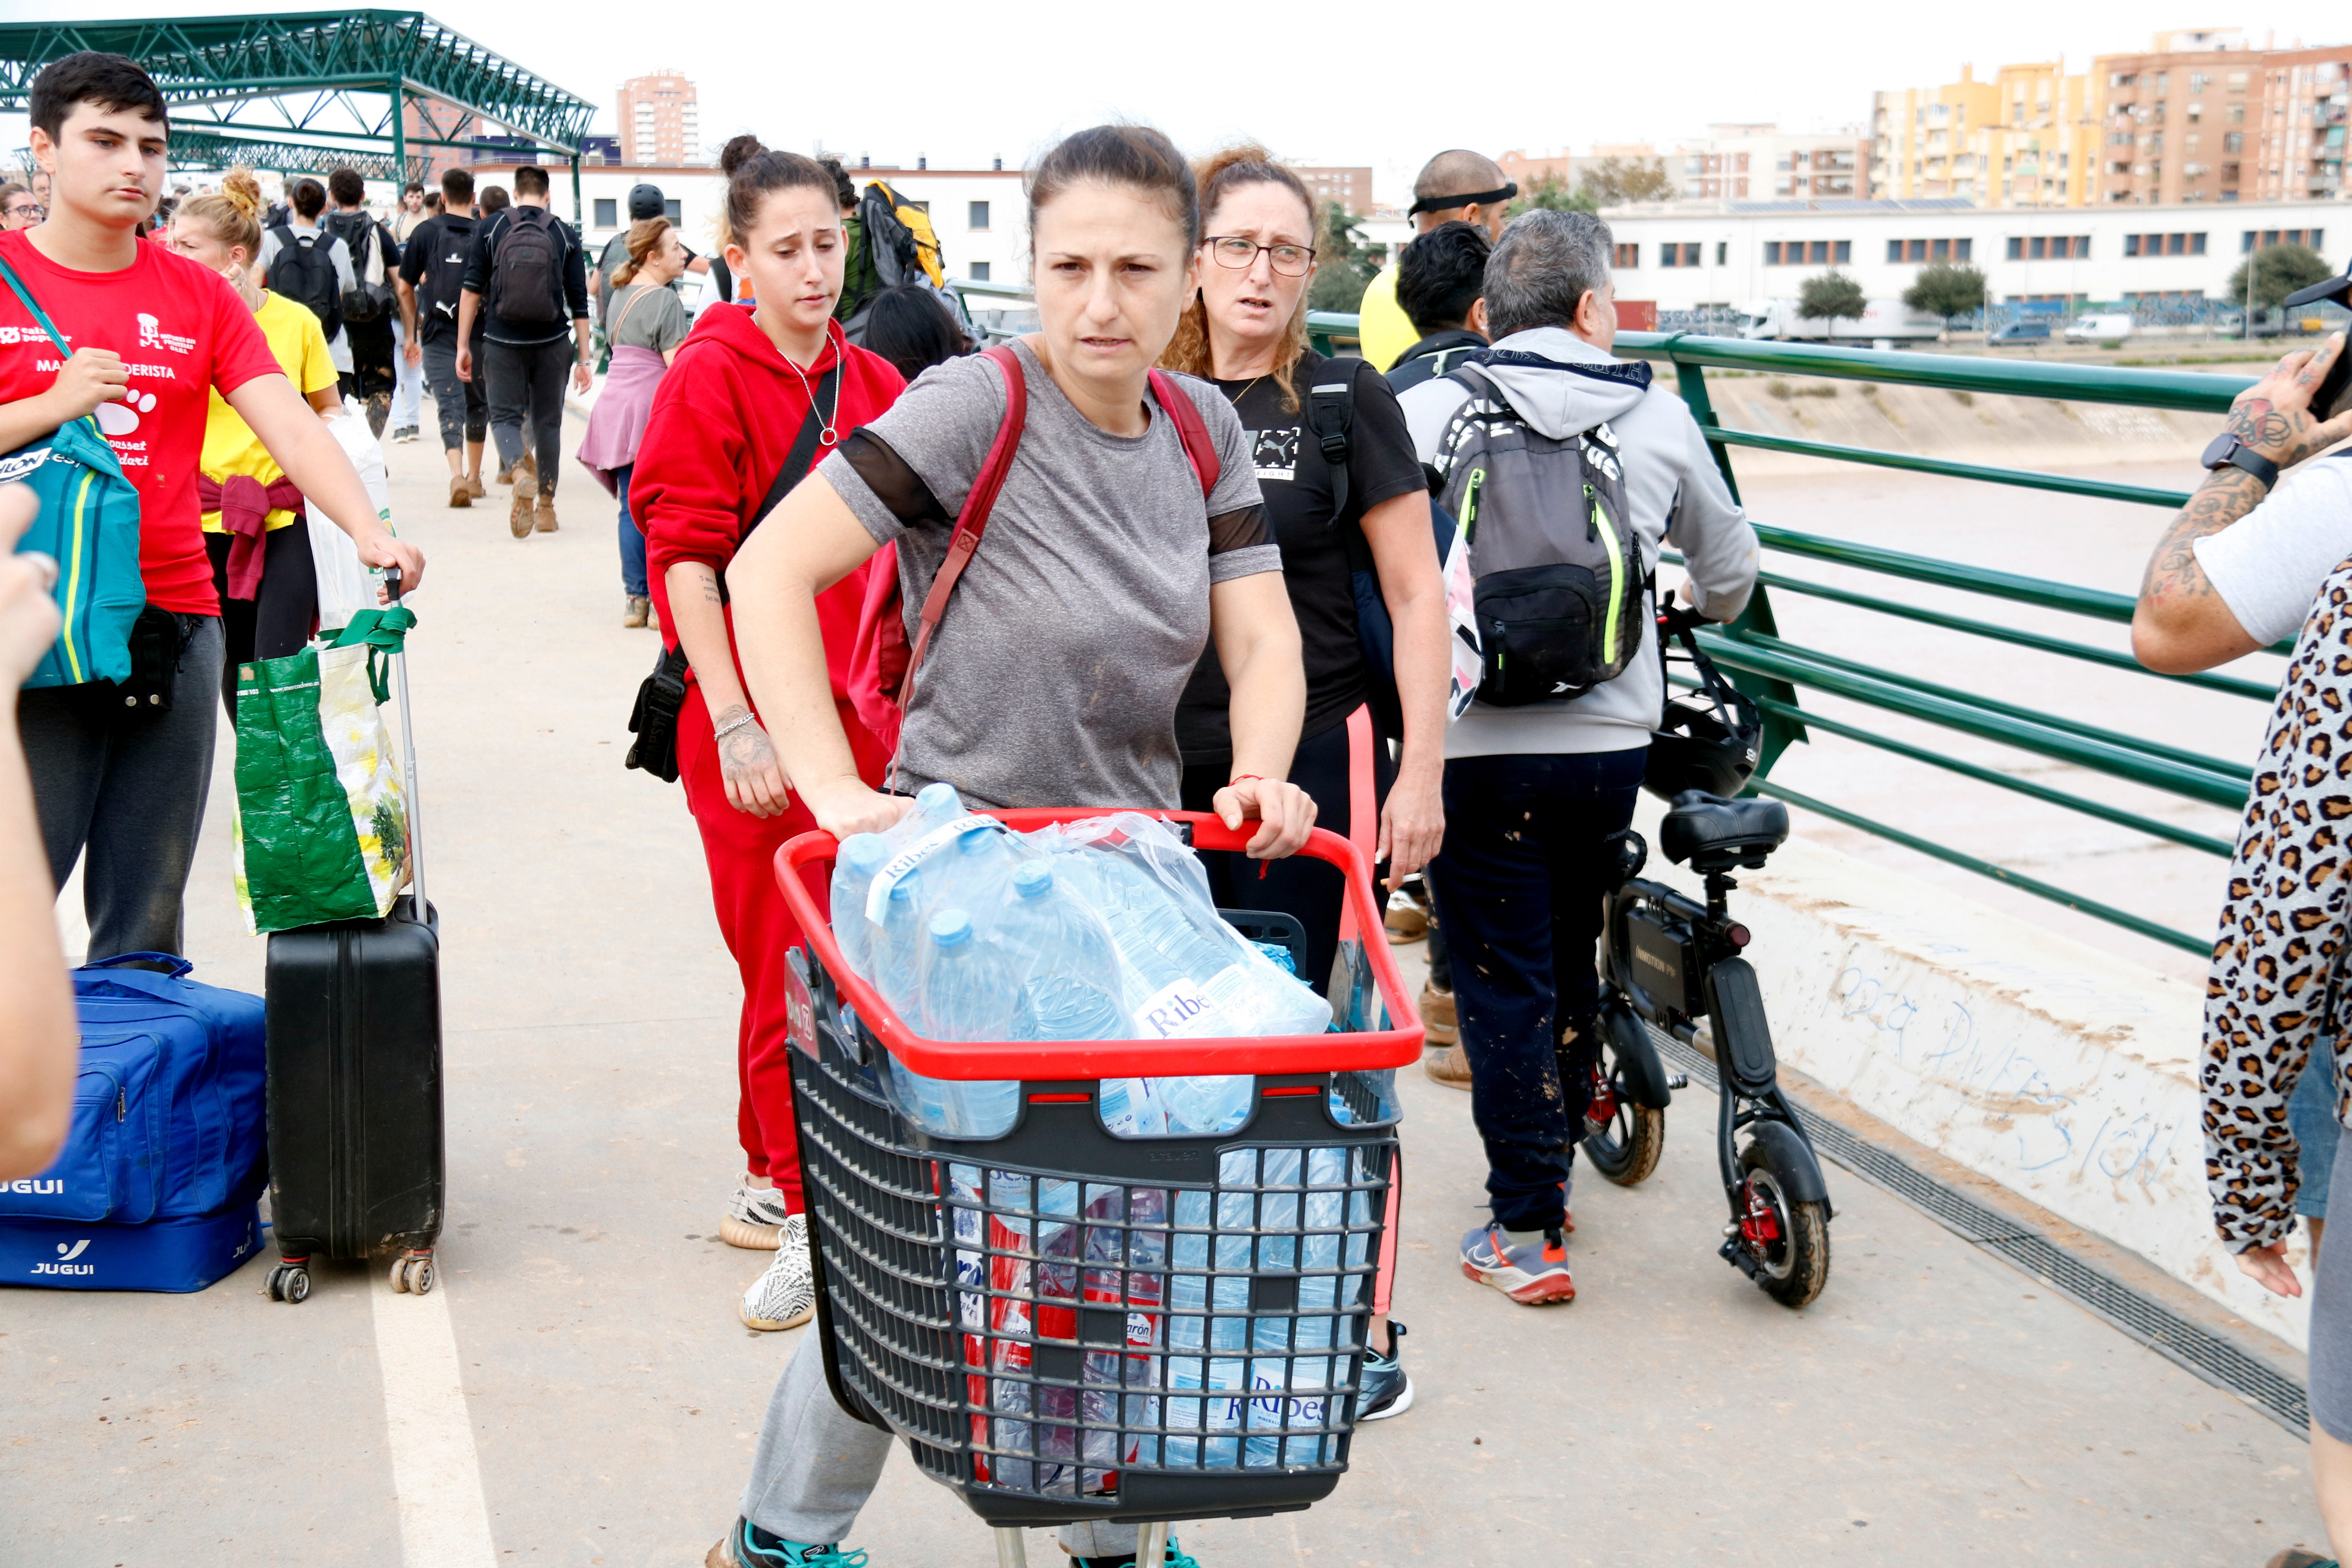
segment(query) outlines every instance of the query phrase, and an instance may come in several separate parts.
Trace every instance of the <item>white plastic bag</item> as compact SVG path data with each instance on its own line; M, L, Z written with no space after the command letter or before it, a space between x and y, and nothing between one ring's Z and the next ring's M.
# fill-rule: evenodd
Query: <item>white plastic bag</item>
M375 587L372 571L361 563L352 541L315 505L305 501L306 520L314 562L321 629L333 632L346 626L354 613L375 605ZM387 471L381 444L370 428L360 402L346 396L341 415L327 422L327 426L353 464L383 524L391 526Z

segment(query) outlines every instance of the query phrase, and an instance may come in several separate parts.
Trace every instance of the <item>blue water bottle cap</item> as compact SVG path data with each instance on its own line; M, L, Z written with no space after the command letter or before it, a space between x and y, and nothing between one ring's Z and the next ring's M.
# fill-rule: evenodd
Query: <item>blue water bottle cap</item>
M977 855L994 847L999 834L992 828L982 827L964 833L957 841L959 853L965 855Z
M934 915L929 923L930 933L936 944L943 948L951 948L967 942L972 935L971 921L966 912L957 910L945 910Z
M944 816L953 812L960 803L957 793L951 784L941 782L929 784L918 793L916 799L919 810L932 816Z
M1055 882L1051 867L1040 861L1028 861L1018 867L1013 875L1012 881L1016 894L1023 899L1038 898L1051 889Z
M890 901L912 901L919 895L919 871L909 870L898 879L892 887L889 895Z
M869 875L879 868L890 857L890 846L882 836L873 833L858 833L842 842L840 855L842 861L856 871Z

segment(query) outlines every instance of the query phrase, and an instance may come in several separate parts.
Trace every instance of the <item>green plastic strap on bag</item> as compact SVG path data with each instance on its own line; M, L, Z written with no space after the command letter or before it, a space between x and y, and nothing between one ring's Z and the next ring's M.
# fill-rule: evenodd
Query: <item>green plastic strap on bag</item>
M330 647L340 647L364 644L369 649L369 681L379 703L390 701L386 659L390 654L404 651L405 635L416 623L415 613L403 605L358 611Z

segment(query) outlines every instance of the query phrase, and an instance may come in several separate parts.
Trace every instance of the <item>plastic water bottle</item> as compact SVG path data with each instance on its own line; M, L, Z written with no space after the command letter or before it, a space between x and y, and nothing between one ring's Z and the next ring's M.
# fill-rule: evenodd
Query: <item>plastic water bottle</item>
M1168 1130L1166 1114L1151 1087L1154 1080L1140 1079L1113 1079L1101 1081L1097 1100L1099 1118L1107 1130L1121 1137L1154 1137L1165 1135ZM1042 1037L1101 1037L1093 1036Z
M928 784L916 795L914 807L882 835L894 852L959 816L968 815L953 787L943 782Z
M992 928L1007 898L1006 884L1014 867L1007 833L982 825L986 819L971 816L971 829L956 837L952 845L934 852L923 864L931 893L939 907L962 910L982 928Z
M852 969L863 978L874 979L872 926L865 912L866 891L874 875L889 859L889 845L879 834L860 833L842 841L831 884L830 910L833 932Z
M885 917L878 928L868 932L873 968L872 978L894 1013L910 1025L916 1020L921 942L920 913L923 886L920 871L910 871L898 880L887 895Z
M1150 1089L1166 1110L1166 1130L1170 1135L1208 1135L1235 1131L1248 1119L1255 1079L1249 1075L1166 1078L1150 1080Z
M922 1030L925 1035L938 1040L1001 1040L1010 1037L1016 998L1014 978L1000 947L977 939L969 915L950 908L933 916L928 927L931 946L920 979ZM945 1106L947 1127L931 1130L954 1138L995 1138L1009 1131L1017 1116L1019 1082L937 1080L937 1096Z
M1056 885L1053 865L1032 859L1011 868L1009 903L1001 910L998 930L1002 940L1024 965L1024 1039L1108 1039L1126 1037L1129 1023L1116 994L1118 961L1103 921Z

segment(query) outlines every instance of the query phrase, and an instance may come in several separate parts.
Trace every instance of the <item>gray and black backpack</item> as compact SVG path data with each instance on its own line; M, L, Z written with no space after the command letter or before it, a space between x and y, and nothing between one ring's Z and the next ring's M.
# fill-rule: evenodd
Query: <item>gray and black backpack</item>
M1444 481L1439 501L1459 521L1469 555L1484 669L1476 695L1481 702L1506 707L1574 698L1616 677L1641 653L1645 627L1647 565L1628 514L1620 447L1606 422L1560 440L1545 436L1524 421L1497 384L1474 365L1451 374L1471 395L1449 423L1433 465ZM1543 362L1548 369L1647 382L1648 365L1593 366Z

